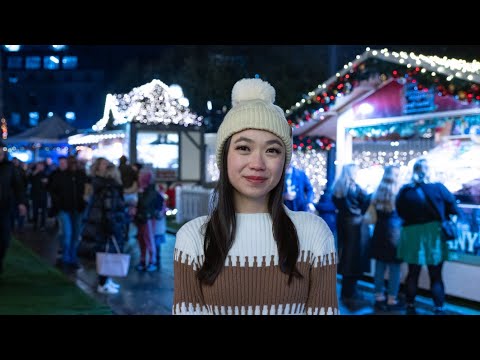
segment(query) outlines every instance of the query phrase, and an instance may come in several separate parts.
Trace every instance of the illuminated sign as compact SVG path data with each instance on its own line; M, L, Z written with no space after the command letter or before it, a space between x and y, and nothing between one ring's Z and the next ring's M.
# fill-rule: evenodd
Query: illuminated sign
M417 83L408 83L404 85L404 99L403 114L413 114L420 113L431 112L435 110L434 97L435 96L433 88L429 89L424 88L420 90L418 87Z

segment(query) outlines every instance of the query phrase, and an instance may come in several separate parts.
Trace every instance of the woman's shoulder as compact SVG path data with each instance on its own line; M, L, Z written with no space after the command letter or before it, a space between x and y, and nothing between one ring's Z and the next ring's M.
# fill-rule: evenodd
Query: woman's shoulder
M309 249L328 248L330 251L334 249L334 240L332 232L327 224L320 216L306 212L298 212L287 210L287 213L296 227L301 247L308 250Z
M176 237L175 248L179 251L183 251L192 255L198 255L203 252L203 247L204 237L202 232L202 228L209 216L201 216L187 222L183 224L177 232Z

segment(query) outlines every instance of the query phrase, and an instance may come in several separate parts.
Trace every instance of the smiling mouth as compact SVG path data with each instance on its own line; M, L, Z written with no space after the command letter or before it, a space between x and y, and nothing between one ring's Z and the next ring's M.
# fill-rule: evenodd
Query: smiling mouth
M250 182L252 183L256 183L257 184L265 182L268 179L264 177L250 176L246 176L245 179Z

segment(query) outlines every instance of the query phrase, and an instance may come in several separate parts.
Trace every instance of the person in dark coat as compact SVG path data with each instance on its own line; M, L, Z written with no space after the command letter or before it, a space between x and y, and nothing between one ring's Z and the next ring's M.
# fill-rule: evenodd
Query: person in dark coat
M11 231L11 217L13 207L17 204L19 214L22 216L26 216L26 201L24 185L19 173L8 159L6 146L0 141L0 275L3 271L4 267L4 260L10 243Z
M369 241L368 226L363 223L363 215L366 211L370 202L370 196L355 181L358 170L357 164L347 164L342 169L341 175L335 182L333 186L333 195L332 200L338 210L336 223L337 227L338 249L340 259L337 273L342 274L342 281L341 298L343 303L348 306L356 304L354 302L362 298L357 289L357 282L362 275L370 270L370 259L368 254L369 250L368 246Z
M449 251L447 242L441 239L441 221L440 214L444 214L445 218L459 213L454 196L443 184L430 182L429 175L429 168L426 159L420 159L414 164L411 182L401 188L396 199L396 207L399 215L403 220L401 236L396 256L408 264L408 274L406 280L406 291L407 313L414 314L416 310L414 306L419 277L422 266L427 265L430 281L430 288L434 304L434 312L438 314L444 313L445 291L442 276L443 262L449 259Z
M284 203L291 211L306 211L313 212L315 209L313 204L314 192L311 183L306 174L303 170L296 168L290 164L285 173L284 202Z
M34 171L29 175L28 179L31 185L30 196L31 196L33 211L33 220L34 230L37 230L38 222L40 212L40 230L45 232L45 226L47 211L47 203L48 195L47 191L48 179L48 175L45 170L44 162L37 162L35 165Z
M399 188L399 167L393 166L386 166L384 172L381 182L372 197L372 203L375 209L377 215L377 219L371 242L371 255L375 260L374 282L375 286L375 307L382 310L398 310L403 308L403 304L398 300L398 295L400 284L400 267L401 261L397 256L397 249L400 237L402 220L398 215L395 206L395 201ZM388 268L388 282L387 297L385 297L384 287L385 283L384 276Z
M102 252L117 252L112 240L114 237L120 252L123 252L123 248L126 241L125 222L126 224L126 208L123 195L123 188L121 182L121 176L119 171L113 164L104 158L98 158L90 168L91 184L93 191L89 201L85 215L84 224L82 231L82 240L91 241L96 243L96 250ZM118 294L120 285L107 276L98 275L98 279L97 292L104 294Z
M77 251L80 240L80 231L82 218L86 203L84 199L84 194L87 181L87 177L84 170L78 169L77 164L77 160L73 155L66 158L59 159L59 168L52 173L48 185L52 200L52 204L58 217L62 247L62 267L66 270L75 270L79 268Z
M25 219L27 218L29 212L28 209L29 205L28 196L28 178L27 173L23 166L25 164L18 159L18 158L14 157L11 161L16 171L20 176L24 189L27 198L25 205L27 209L27 215L22 215L19 213L18 202L13 206L13 215L11 218L11 229L19 232L23 232L24 230Z
M316 204L314 204L318 214L327 224L334 235L336 239L336 225L337 209L332 199L332 192L330 188L327 188L324 193Z

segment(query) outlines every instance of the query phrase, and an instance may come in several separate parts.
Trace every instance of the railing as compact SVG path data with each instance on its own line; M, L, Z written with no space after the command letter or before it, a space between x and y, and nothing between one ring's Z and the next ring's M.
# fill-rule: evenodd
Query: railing
M176 218L176 222L180 224L200 216L207 215L209 211L210 200L213 190L201 187L202 186L192 186L185 185L176 187L176 205L177 211Z

